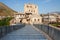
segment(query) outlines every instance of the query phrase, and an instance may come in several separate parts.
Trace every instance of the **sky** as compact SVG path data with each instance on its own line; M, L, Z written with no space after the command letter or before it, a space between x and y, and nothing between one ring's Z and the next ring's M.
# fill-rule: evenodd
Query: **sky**
M34 4L38 6L39 13L43 13L56 12L60 12L60 0L0 0L0 2L4 3L6 5L12 9L18 12L24 12L24 4L28 4L29 3Z

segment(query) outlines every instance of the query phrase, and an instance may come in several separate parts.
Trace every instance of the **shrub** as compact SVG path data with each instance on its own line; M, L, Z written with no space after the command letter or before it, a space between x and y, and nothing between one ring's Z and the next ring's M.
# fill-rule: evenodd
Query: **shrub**
M0 21L0 26L10 25L10 20L13 18L11 17L7 17L1 20Z

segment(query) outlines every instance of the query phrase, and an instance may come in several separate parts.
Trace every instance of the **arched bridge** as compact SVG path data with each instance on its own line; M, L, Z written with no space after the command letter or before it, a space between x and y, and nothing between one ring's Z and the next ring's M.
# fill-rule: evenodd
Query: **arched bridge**
M48 30L49 31L49 28L46 27L44 28L44 26L47 26L45 25L43 26L43 25L36 25L36 24L35 25L27 25L28 24L14 25L14 26L4 26L4 27L0 27L0 40L57 40L57 38L52 37L52 34L49 34ZM54 31L50 28L50 30ZM60 38L58 40L60 40ZM48 36L48 35L50 35ZM52 32L51 33L52 33ZM57 35L56 36L57 36ZM50 37L49 37L50 36Z

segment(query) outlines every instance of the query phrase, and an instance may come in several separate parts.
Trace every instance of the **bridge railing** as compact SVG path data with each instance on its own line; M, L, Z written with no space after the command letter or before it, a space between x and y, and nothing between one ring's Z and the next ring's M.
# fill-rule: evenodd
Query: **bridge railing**
M25 24L20 24L22 25L18 25L6 26L0 26L0 38L13 31L21 28L25 26Z
M35 27L41 30L47 34L48 34L48 37L49 35L52 39L53 40L60 40L60 28L50 26L37 24L34 24Z

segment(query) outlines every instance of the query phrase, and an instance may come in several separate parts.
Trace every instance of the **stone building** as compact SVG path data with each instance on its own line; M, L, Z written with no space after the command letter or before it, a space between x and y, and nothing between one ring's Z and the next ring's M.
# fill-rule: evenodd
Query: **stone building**
M56 22L56 16L52 15L46 15L44 16L43 17L43 22L47 23Z
M60 15L57 13L50 13L48 14L44 14L42 15L42 19L43 23L53 23L60 22Z
M41 24L42 22L42 18L39 14L38 10L38 6L33 4L25 4L24 7L24 12L23 13L19 13L15 14L15 19L16 23L20 23L33 24Z

